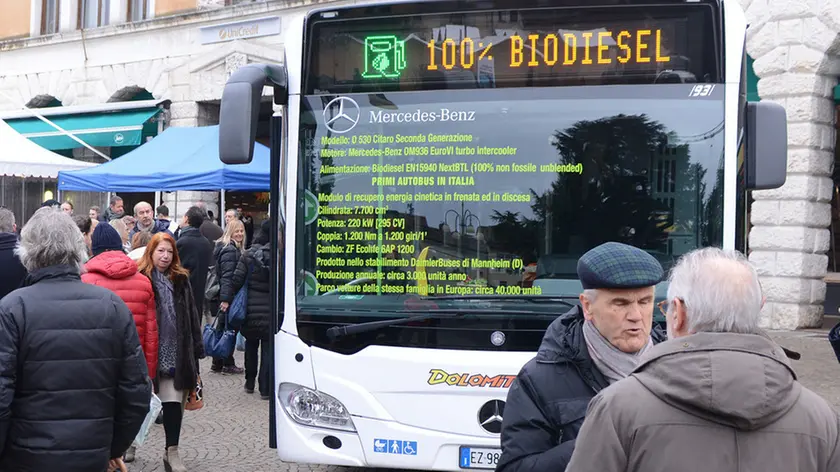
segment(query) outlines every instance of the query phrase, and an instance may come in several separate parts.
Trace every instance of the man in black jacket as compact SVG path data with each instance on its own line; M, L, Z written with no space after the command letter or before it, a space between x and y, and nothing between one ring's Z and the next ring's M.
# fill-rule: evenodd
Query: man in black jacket
M17 230L14 213L5 208L0 208L0 269L0 300L8 294L21 286L27 272L19 260L18 256L14 254L14 250L17 244Z
M502 454L496 468L496 472L563 472L569 462L590 401L599 391L630 374L643 354L655 344L666 339L660 330L652 328L655 293L655 285L663 279L664 273L662 266L654 257L640 249L619 243L609 242L592 249L580 258L576 269L584 290L580 297L580 304L554 321L547 330L537 355L523 367L509 390L503 418L501 437Z
M206 285L209 267L213 262L213 245L200 233L199 229L205 220L205 214L198 206L193 206L188 209L183 218L176 244L182 266L190 271L190 281L196 306L202 314L203 313Z
M29 273L23 287L0 301L0 471L22 471L103 472L124 454L136 436L149 410L152 389L132 313L117 295L106 289L81 282L79 273L87 255L83 237L70 217L48 206L38 210L22 230L19 257Z

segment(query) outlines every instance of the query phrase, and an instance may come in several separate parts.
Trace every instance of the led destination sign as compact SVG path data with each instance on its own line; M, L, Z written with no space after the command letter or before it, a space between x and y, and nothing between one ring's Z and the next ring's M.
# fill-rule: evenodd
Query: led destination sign
M547 66L604 65L616 62L621 64L668 63L672 59L663 51L662 40L663 30L642 29L633 31L623 30L616 33L609 31L565 33L561 34L530 34L525 37L515 34L507 37L503 44L496 45L496 49L507 48L503 55L508 62L503 66L511 68ZM437 70L441 67L447 70L452 70L456 68L470 69L480 60L492 61L494 46L492 41L477 41L468 37L457 41L449 38L440 43L434 39L428 41L429 58L425 70L432 71Z
M354 85L369 87L380 85L405 90L448 88L457 83L459 88L516 87L538 85L595 85L600 80L611 83L652 83L662 79L662 72L676 72L683 82L713 82L717 76L714 37L702 32L711 30L711 12L703 4L681 6L610 9L598 8L519 10L404 16L389 16L343 21L339 19L314 21L312 32L312 58L308 88L313 91L349 89Z

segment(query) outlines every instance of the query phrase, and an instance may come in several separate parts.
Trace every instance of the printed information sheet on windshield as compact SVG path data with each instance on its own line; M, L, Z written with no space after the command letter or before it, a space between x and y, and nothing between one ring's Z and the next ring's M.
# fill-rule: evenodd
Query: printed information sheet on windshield
M672 167L675 175L687 172L690 146L667 146L670 127L680 122L673 104L686 97L681 86L657 91L659 98L672 92L674 99L653 103L642 97L611 100L589 100L581 95L560 97L565 91L502 90L443 91L434 93L362 94L304 98L307 109L301 136L303 196L299 213L307 226L303 273L306 295L334 295L348 297L415 294L424 296L543 295L541 286L533 283L538 262L551 262L555 276L575 278L574 261L600 230L613 240L634 237L633 231L647 231L642 246L665 246L674 220L674 212L651 195L649 171L661 161ZM696 127L709 129L708 122ZM679 210L696 213L697 208ZM688 185L684 191L697 192Z

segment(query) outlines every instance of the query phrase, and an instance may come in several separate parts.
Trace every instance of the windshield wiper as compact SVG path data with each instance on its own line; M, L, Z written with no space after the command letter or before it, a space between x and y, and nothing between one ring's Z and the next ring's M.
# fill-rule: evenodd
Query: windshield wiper
M511 301L519 301L531 303L559 303L569 308L573 308L578 305L567 300L578 300L578 296L543 296L529 295L525 296L519 295L502 296L494 295L477 295L473 296L453 295L448 295L444 296L429 296L421 297L422 300L432 301L439 300L458 300L471 301L475 300L486 301L496 300Z
M526 314L530 315L535 314L531 311L521 310L513 310L463 309L447 309L434 309L421 315L390 319L339 326L334 326L326 330L327 336L333 340L346 336L374 331L384 328L425 321L431 319L439 318L444 319L461 318L467 315L500 314ZM415 313L418 311L398 312L401 313Z

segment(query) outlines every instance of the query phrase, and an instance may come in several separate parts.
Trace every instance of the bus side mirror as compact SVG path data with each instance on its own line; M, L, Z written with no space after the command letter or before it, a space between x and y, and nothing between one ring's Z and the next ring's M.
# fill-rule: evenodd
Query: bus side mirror
M780 187L786 182L787 164L787 127L785 110L781 105L770 102L748 102L746 112L746 188L750 190L771 189Z
M240 68L231 75L223 90L220 108L219 131L219 157L224 164L246 164L252 161L263 88L267 86L274 86L275 103L284 104L287 98L286 75L283 66L263 64L250 64Z

